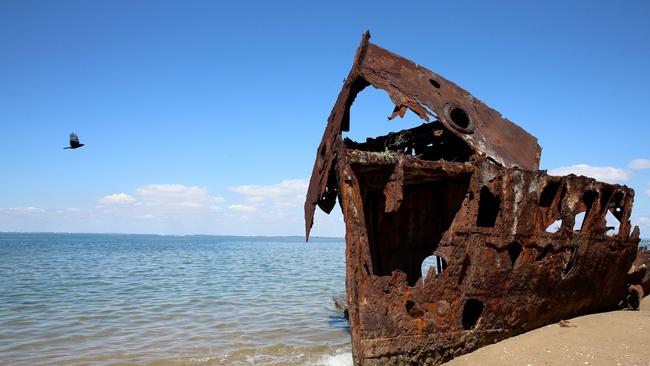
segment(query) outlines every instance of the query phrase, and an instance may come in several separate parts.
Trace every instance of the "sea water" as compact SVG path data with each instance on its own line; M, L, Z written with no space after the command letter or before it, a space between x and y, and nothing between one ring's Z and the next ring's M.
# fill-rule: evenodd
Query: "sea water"
M0 365L106 365L110 364L181 365L351 365L350 336L346 321L333 305L332 297L344 294L345 261L343 240L312 238L308 244L300 237L283 238L243 237L68 234L0 234Z
M121 364L179 365L351 365L350 336L345 319L335 309L331 297L344 294L345 260L343 239L315 239L306 244L303 238L264 238L244 237L65 234L6 234L0 234L0 365L96 365Z

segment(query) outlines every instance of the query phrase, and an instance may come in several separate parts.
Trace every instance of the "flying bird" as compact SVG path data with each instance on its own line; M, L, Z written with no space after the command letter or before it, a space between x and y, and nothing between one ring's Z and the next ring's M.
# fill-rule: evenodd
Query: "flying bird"
M81 147L85 145L80 143L79 144L79 139L77 135L75 133L71 133L70 136L70 140L69 142L70 146L66 147L63 148L66 149L76 149Z

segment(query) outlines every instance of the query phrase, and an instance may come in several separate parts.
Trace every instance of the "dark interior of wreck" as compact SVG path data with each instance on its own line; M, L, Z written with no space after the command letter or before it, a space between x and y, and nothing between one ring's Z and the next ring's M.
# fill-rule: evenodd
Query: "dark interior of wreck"
M373 275L386 276L397 270L405 272L411 287L421 276L422 261L433 254L444 232L448 230L468 191L470 175L464 174L449 177L435 176L426 177L420 175L414 170L405 169L404 175L402 207L409 208L386 213L384 189L394 171L390 166L377 167L358 165L354 167L360 181L364 206L364 211L370 245ZM364 142L357 142L344 137L345 149L387 154L399 154L425 161L468 162L475 153L467 143L444 127L440 121L436 120L431 122L424 122L419 126L368 139ZM454 120L464 128L469 126L468 115L461 109L456 107L453 111ZM441 272L446 265L444 257L440 256L436 272Z

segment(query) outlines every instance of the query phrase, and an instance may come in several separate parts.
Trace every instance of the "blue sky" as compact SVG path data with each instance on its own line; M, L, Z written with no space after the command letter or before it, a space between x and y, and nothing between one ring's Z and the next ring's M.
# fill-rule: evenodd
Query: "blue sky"
M402 8L395 2L241 2L225 4L209 1L7 1L0 2L0 121L4 152L0 157L0 231L60 231L186 234L302 235L302 199L326 119L349 68L362 32L369 28L374 43L413 60L459 84L535 136L543 148L541 168L557 172L575 171L632 186L636 191L634 222L650 234L650 119L648 115L650 75L650 4L646 1L549 1L532 3L513 1L430 1ZM353 108L351 136L368 137L385 130L405 128L410 121L384 122L392 108L384 94L371 90L363 93ZM317 216L314 235L342 235L344 228L339 214ZM73 130L87 146L75 151L61 150Z

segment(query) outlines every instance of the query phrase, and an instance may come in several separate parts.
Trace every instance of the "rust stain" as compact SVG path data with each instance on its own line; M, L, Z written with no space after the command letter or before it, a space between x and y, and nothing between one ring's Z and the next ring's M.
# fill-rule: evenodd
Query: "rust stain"
M637 251L640 231L629 223L635 193L630 188L575 175L555 177L538 170L541 150L535 138L444 77L369 42L368 32L361 40L350 72L332 110L317 154L305 204L306 235L308 239L316 205L329 214L338 199L346 223L346 285L354 362L359 365L436 365L482 346L548 324L582 314L616 308L649 292L648 251ZM390 118L403 117L408 109L424 120L421 126L358 142L342 138L342 132L350 129L350 108L359 92L371 85L387 92L395 106ZM620 224L617 231L607 227L605 216L612 215ZM422 275L422 263L429 258L437 262Z

